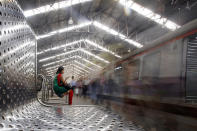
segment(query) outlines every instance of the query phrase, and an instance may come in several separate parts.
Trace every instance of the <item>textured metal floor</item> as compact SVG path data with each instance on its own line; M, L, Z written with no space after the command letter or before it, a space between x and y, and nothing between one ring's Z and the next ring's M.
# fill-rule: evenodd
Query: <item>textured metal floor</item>
M37 102L32 102L34 103L29 104L22 108L17 110L14 110L13 112L1 117L0 120L0 130L9 130L13 131L18 130L52 130L81 131L143 131L145 130L141 127L132 122L126 121L120 118L120 116L112 112L107 110L106 108L97 106L73 106L51 107L46 107L41 105Z

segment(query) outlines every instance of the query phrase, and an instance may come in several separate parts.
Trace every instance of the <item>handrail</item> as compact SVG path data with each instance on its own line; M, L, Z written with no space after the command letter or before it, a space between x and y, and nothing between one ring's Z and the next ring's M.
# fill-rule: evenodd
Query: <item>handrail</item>
M42 79L42 87L38 90L42 90L42 89L44 86L46 78L45 79L44 75L40 74L38 74L38 78L40 76Z
M40 74L37 75L40 76L42 79L42 86L40 90L42 91L42 100L43 102L48 100L49 98L49 89L47 85L46 84L47 80L44 75Z
M53 81L54 77L52 76L45 76L51 79L51 96L52 98L54 94L53 87Z

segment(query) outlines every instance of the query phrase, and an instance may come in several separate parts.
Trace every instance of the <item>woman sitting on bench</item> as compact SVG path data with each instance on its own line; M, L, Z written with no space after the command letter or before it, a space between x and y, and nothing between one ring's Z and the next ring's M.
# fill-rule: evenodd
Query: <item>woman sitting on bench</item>
M53 88L57 96L62 98L63 97L68 94L69 94L69 105L73 105L72 104L73 91L67 83L66 80L70 77L67 77L64 81L62 74L64 74L64 67L60 66L57 71L56 74L57 74L54 79L53 84Z

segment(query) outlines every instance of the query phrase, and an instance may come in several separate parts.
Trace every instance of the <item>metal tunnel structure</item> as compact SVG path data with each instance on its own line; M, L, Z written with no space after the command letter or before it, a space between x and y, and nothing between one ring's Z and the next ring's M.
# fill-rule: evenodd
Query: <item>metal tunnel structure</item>
M197 130L197 108L196 104L197 98L197 13L197 4L195 0L187 0L183 1L175 0L169 0L165 1L159 0L76 0L0 0L0 131L43 131L47 130L56 131L147 131L193 131ZM63 97L58 96L54 88L54 83L57 70L59 66L64 66L64 71L63 78L69 77L68 82L72 86L72 75L75 81L73 103L69 105L70 97L70 92Z

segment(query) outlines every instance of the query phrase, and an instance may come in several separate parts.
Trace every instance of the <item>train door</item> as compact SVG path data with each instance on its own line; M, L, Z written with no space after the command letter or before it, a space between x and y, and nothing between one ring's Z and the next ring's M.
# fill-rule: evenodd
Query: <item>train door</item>
M193 101L197 101L197 34L193 35L193 36L189 38L187 46L186 67L186 100Z

